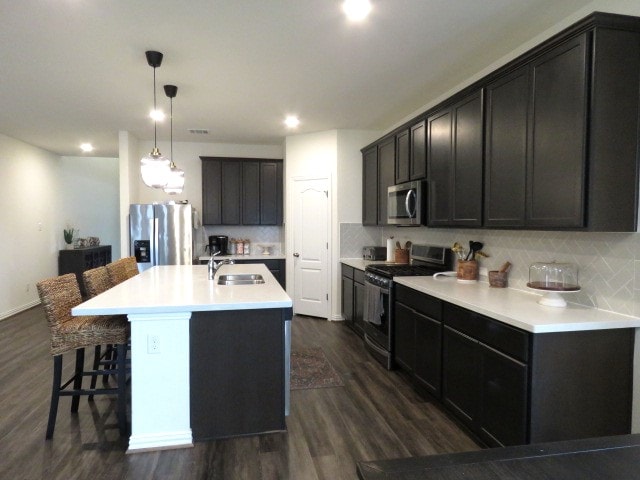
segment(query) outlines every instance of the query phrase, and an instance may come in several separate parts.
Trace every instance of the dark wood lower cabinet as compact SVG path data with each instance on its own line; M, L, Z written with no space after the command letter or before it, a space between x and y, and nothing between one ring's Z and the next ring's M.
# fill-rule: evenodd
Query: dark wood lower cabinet
M198 441L286 430L285 418L284 337L284 322L290 314L284 309L263 309L259 310L204 312L194 312L190 321L190 415L194 441Z
M470 427L476 427L478 423L478 412L481 400L480 389L481 385L480 352L477 341L446 326L443 335L443 403L447 406Z
M488 446L504 446L624 434L630 433L631 424L634 329L597 330L571 332L531 333L397 284L395 307L395 364L407 372L417 392L426 392L438 400Z
M342 314L348 326L362 338L364 334L364 317L363 313L364 307L364 272L347 265L342 264L341 292L342 296Z
M478 415L482 438L489 439L491 443L503 445L518 445L527 443L527 414L528 370L527 365L522 363L488 347L480 347L481 386L480 390L481 400Z

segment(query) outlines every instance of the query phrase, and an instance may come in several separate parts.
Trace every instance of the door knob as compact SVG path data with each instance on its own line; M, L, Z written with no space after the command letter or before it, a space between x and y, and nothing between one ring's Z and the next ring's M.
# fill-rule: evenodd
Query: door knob
M300 256L299 253L294 253L293 256L297 258L298 257Z

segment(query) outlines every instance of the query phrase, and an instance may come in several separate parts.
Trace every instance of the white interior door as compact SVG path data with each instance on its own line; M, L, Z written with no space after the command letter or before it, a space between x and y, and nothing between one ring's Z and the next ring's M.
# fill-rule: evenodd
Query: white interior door
M294 242L293 246L294 258L294 312L300 314L328 318L328 294L329 290L328 275L328 221L329 211L328 188L328 179L314 179L294 180L294 207L293 218Z

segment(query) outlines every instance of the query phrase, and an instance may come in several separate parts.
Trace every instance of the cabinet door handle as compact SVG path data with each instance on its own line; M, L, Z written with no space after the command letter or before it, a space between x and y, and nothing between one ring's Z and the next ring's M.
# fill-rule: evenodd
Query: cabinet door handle
M297 258L300 256L299 253L294 253L293 256Z

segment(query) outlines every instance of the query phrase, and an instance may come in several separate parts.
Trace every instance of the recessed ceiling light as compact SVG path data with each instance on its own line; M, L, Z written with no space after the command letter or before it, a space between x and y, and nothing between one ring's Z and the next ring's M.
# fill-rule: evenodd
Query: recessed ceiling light
M349 20L354 21L362 21L368 16L372 9L372 6L369 0L345 0L342 5L343 11Z
M157 121L163 121L165 117L165 114L160 110L151 110L149 115L152 120Z
M297 116L293 115L288 115L284 121L285 125L289 128L295 128L299 125L300 121Z
M80 146L81 150L84 152L89 152L93 151L94 147L89 143L82 143Z

